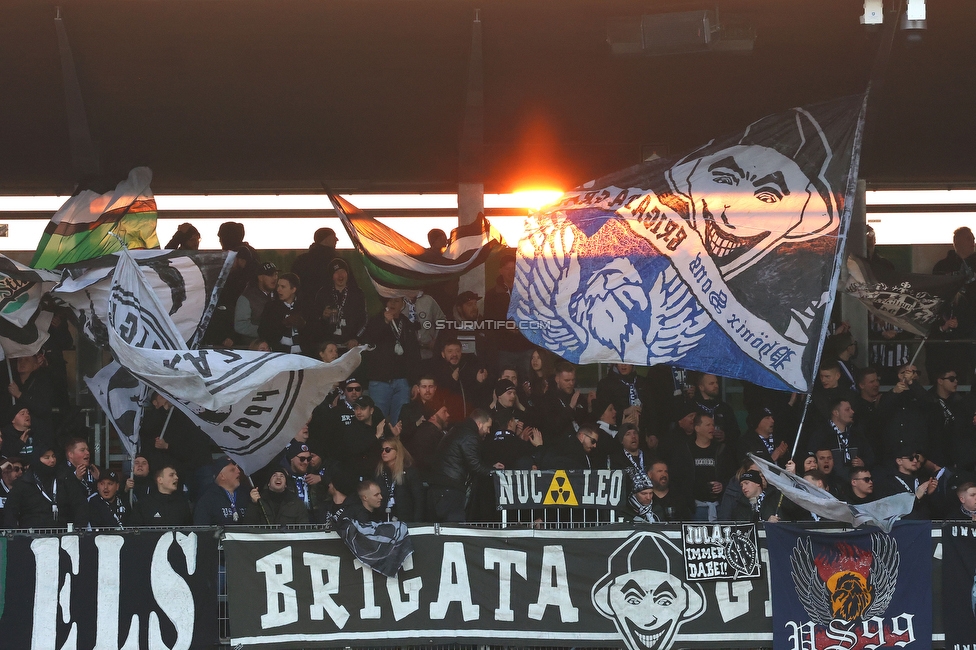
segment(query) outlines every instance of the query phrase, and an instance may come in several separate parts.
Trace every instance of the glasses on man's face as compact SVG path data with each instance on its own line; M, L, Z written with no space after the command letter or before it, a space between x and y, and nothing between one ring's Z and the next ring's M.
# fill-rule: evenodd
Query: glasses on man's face
M350 386L345 388L346 393L347 392L362 392L362 389L363 390L361 386Z
M390 447L384 447L380 450L384 453L390 453L394 451L394 448Z
M299 456L295 458L301 462L306 463L310 462L311 458L310 456Z
M915 454L911 455L907 455L902 457L903 458L912 461L919 461L921 457L920 454Z
M950 376L947 376L942 378L943 380L953 382L958 382L958 377L954 375Z
M873 478L871 477L860 477L860 478L853 479L857 481L869 482L873 482Z
M24 468L20 466L11 466L10 465L9 470L14 473L20 473L24 472Z
M597 444L598 440L598 437L596 437L584 434L585 437L595 444Z

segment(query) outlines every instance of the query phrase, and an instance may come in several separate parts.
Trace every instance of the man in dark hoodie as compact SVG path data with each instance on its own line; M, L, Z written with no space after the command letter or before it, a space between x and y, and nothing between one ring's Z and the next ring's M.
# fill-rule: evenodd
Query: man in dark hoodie
M200 497L195 506L193 520L194 525L211 526L223 526L241 523L247 508L247 497L240 498L237 491L240 486L241 471L237 465L226 456L215 461L212 466L215 476L213 485Z
M54 448L48 444L35 448L35 454L29 470L15 483L5 503L4 514L6 528L63 528L70 522L81 529L89 524L86 496L77 480L72 483L60 477Z

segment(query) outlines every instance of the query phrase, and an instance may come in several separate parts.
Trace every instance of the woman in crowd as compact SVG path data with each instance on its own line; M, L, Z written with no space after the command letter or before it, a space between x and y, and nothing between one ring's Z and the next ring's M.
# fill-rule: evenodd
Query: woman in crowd
M412 465L412 458L397 436L387 435L381 441L381 457L376 469L376 481L382 488L386 511L394 518L402 521L415 522L423 521L425 499L422 482L418 473Z

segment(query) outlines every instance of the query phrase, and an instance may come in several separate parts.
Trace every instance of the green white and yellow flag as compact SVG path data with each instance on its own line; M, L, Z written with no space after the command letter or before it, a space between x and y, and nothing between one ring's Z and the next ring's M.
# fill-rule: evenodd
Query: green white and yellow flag
M31 264L33 268L52 269L59 265L81 261L116 252L121 248L118 237L131 249L149 249L160 248L156 232L157 208L150 186L152 171L146 167L139 167L130 171L128 178L117 186L114 191L102 195L86 189L72 197L57 211L44 231Z

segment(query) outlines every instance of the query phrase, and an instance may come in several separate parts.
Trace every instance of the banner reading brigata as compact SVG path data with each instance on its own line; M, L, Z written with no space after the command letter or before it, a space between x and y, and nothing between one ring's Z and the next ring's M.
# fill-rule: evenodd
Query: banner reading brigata
M360 565L334 533L259 534L228 532L224 540L233 646L244 648L294 648L379 643L392 639L404 644L471 643L585 646L619 646L634 650L667 650L671 648L754 648L771 642L768 619L770 608L766 578L697 583L686 576L680 526L654 527L654 531L612 528L593 531L491 530L442 527L414 527L410 532L415 550L396 577L386 578ZM721 526L709 526L708 537L722 538Z
M931 521L907 521L896 524L889 535L875 528L845 533L821 533L783 524L765 526L772 580L774 647L783 650L825 650L832 647L850 650L872 650L878 648L931 648L933 632Z
M546 323L544 328L522 327L525 337L575 363L619 362L649 365L664 363L741 379L776 389L807 391L837 282L858 166L863 97L853 97L797 109L758 120L739 133L712 141L680 159L648 162L591 182L563 196L558 203L529 218L520 244L509 318L519 323Z
M217 542L212 532L144 531L41 537L23 535L5 539L2 613L0 617L0 649L69 650L136 648L167 649L209 647L217 642Z

